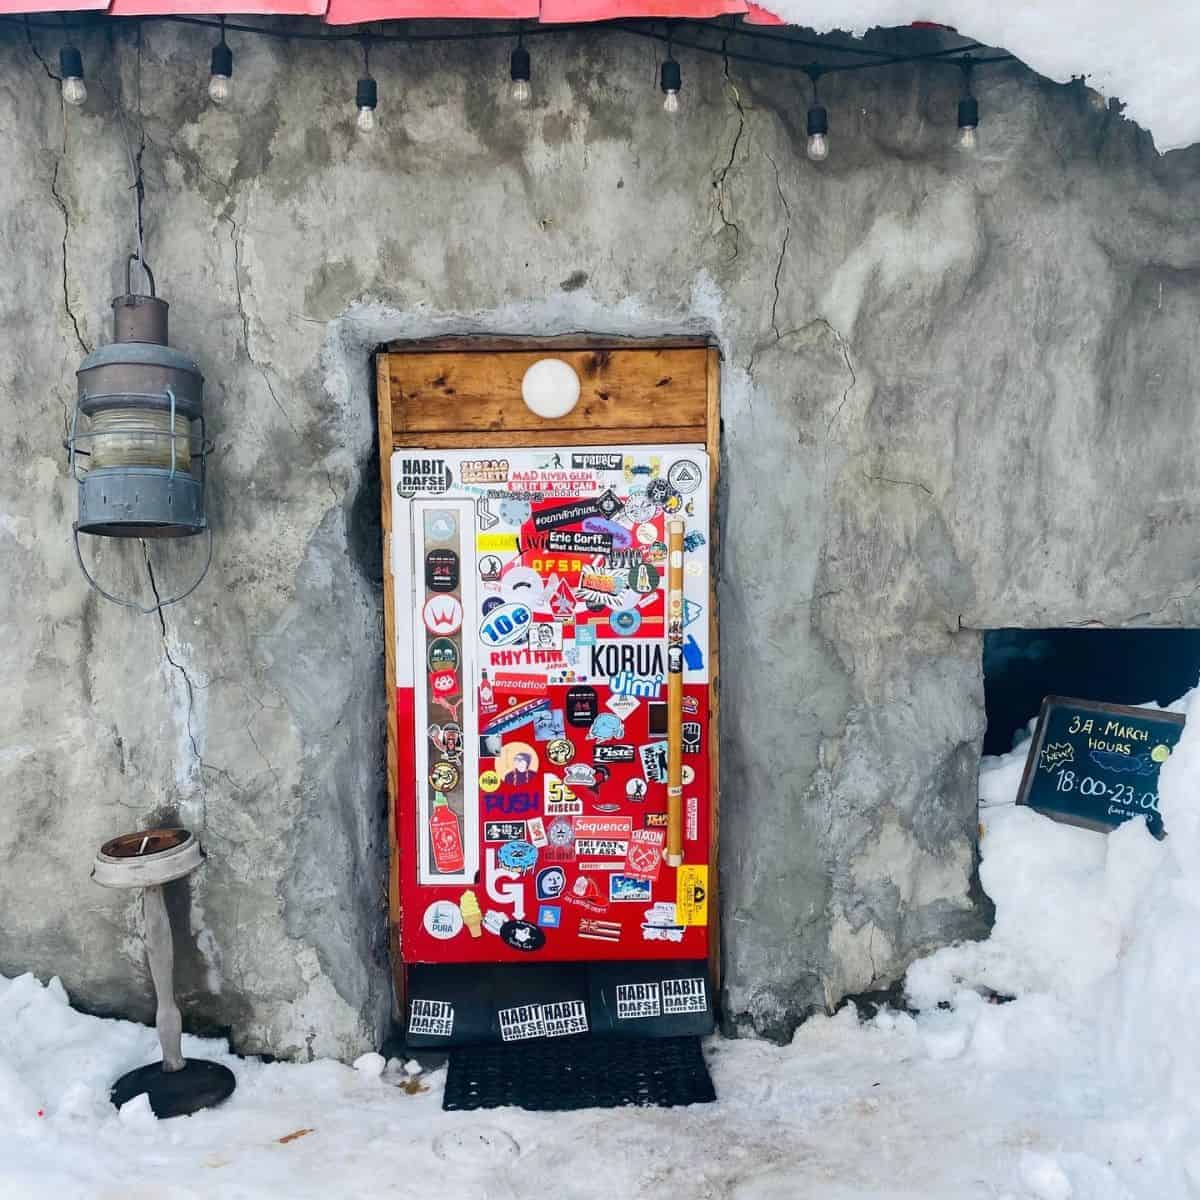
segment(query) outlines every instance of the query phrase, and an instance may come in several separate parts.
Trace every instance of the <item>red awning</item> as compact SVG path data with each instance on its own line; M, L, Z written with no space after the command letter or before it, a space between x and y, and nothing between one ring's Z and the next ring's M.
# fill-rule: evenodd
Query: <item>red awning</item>
M182 15L194 16L219 15L306 15L324 18L330 24L355 24L396 19L455 19L534 20L544 23L569 23L641 18L707 19L723 15L744 15L748 24L785 24L780 18L747 0L49 0L0 0L0 15L54 12L103 11L118 17Z

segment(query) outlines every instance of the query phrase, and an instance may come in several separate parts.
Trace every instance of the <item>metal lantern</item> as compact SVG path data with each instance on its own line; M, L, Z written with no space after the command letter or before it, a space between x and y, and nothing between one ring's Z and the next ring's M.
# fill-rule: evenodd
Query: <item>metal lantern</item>
M205 512L205 461L208 450L202 405L203 378L196 363L167 344L168 303L156 297L153 276L143 262L150 295L132 294L129 269L135 259L131 256L126 275L127 293L113 300L115 341L88 354L78 370L78 396L68 447L72 472L78 484L78 519L73 528L76 558L89 584L107 599L148 614L190 595L204 578L212 558L212 536ZM185 591L147 608L102 590L85 566L79 545L79 533L112 538L176 538L208 533L208 554L202 573Z

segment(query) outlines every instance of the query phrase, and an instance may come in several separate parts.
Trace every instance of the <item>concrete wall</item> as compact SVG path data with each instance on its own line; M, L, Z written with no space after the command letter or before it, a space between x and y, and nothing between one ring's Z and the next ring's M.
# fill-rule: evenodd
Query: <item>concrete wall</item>
M682 52L685 111L667 120L655 89L657 45L618 34L538 40L532 111L505 103L507 44L376 50L381 129L366 141L352 127L357 50L236 38L235 100L222 112L203 103L210 36L194 29L148 24L140 52L131 28L81 37L93 98L64 115L52 77L58 39L0 29L0 313L0 575L0 972L58 973L77 1001L98 1011L151 1016L136 902L88 882L90 857L105 838L168 816L201 833L211 859L175 900L183 1004L190 1027L230 1027L237 1047L287 1056L352 1055L376 1041L387 1022L381 593L370 353L385 340L450 332L712 334L723 347L723 915L728 1027L784 1038L812 1008L895 980L915 954L986 926L972 889L975 766L983 725L979 628L997 625L1198 623L1197 483L1200 154L1157 157L1137 129L1012 65L980 71L981 153L965 161L952 150L956 72L905 67L826 80L834 151L819 168L804 158L804 93L794 78ZM99 602L78 576L69 537L75 501L60 446L82 354L105 340L133 229L119 108L146 170L146 251L173 306L172 341L202 363L215 439L210 510L218 541L209 581L159 621ZM150 597L149 565L138 544L102 546L95 568L113 585ZM164 594L197 565L197 547L152 545L147 553Z

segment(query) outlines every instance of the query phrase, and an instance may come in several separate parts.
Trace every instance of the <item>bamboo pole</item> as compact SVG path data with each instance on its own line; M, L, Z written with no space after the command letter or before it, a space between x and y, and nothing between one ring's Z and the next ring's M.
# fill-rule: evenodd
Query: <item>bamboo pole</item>
M673 519L668 522L667 646L668 655L668 821L665 860L668 866L679 867L683 864L682 831L682 704L683 672L682 659L683 625L683 556L684 524L683 520Z

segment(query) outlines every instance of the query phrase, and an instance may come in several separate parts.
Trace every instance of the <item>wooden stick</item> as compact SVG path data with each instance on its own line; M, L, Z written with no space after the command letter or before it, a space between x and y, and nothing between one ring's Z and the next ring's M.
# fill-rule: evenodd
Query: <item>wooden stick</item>
M667 646L668 652L668 815L667 842L664 858L668 866L679 867L683 864L682 833L682 711L683 670L682 661L683 626L683 556L684 524L682 520L672 519L668 523Z

